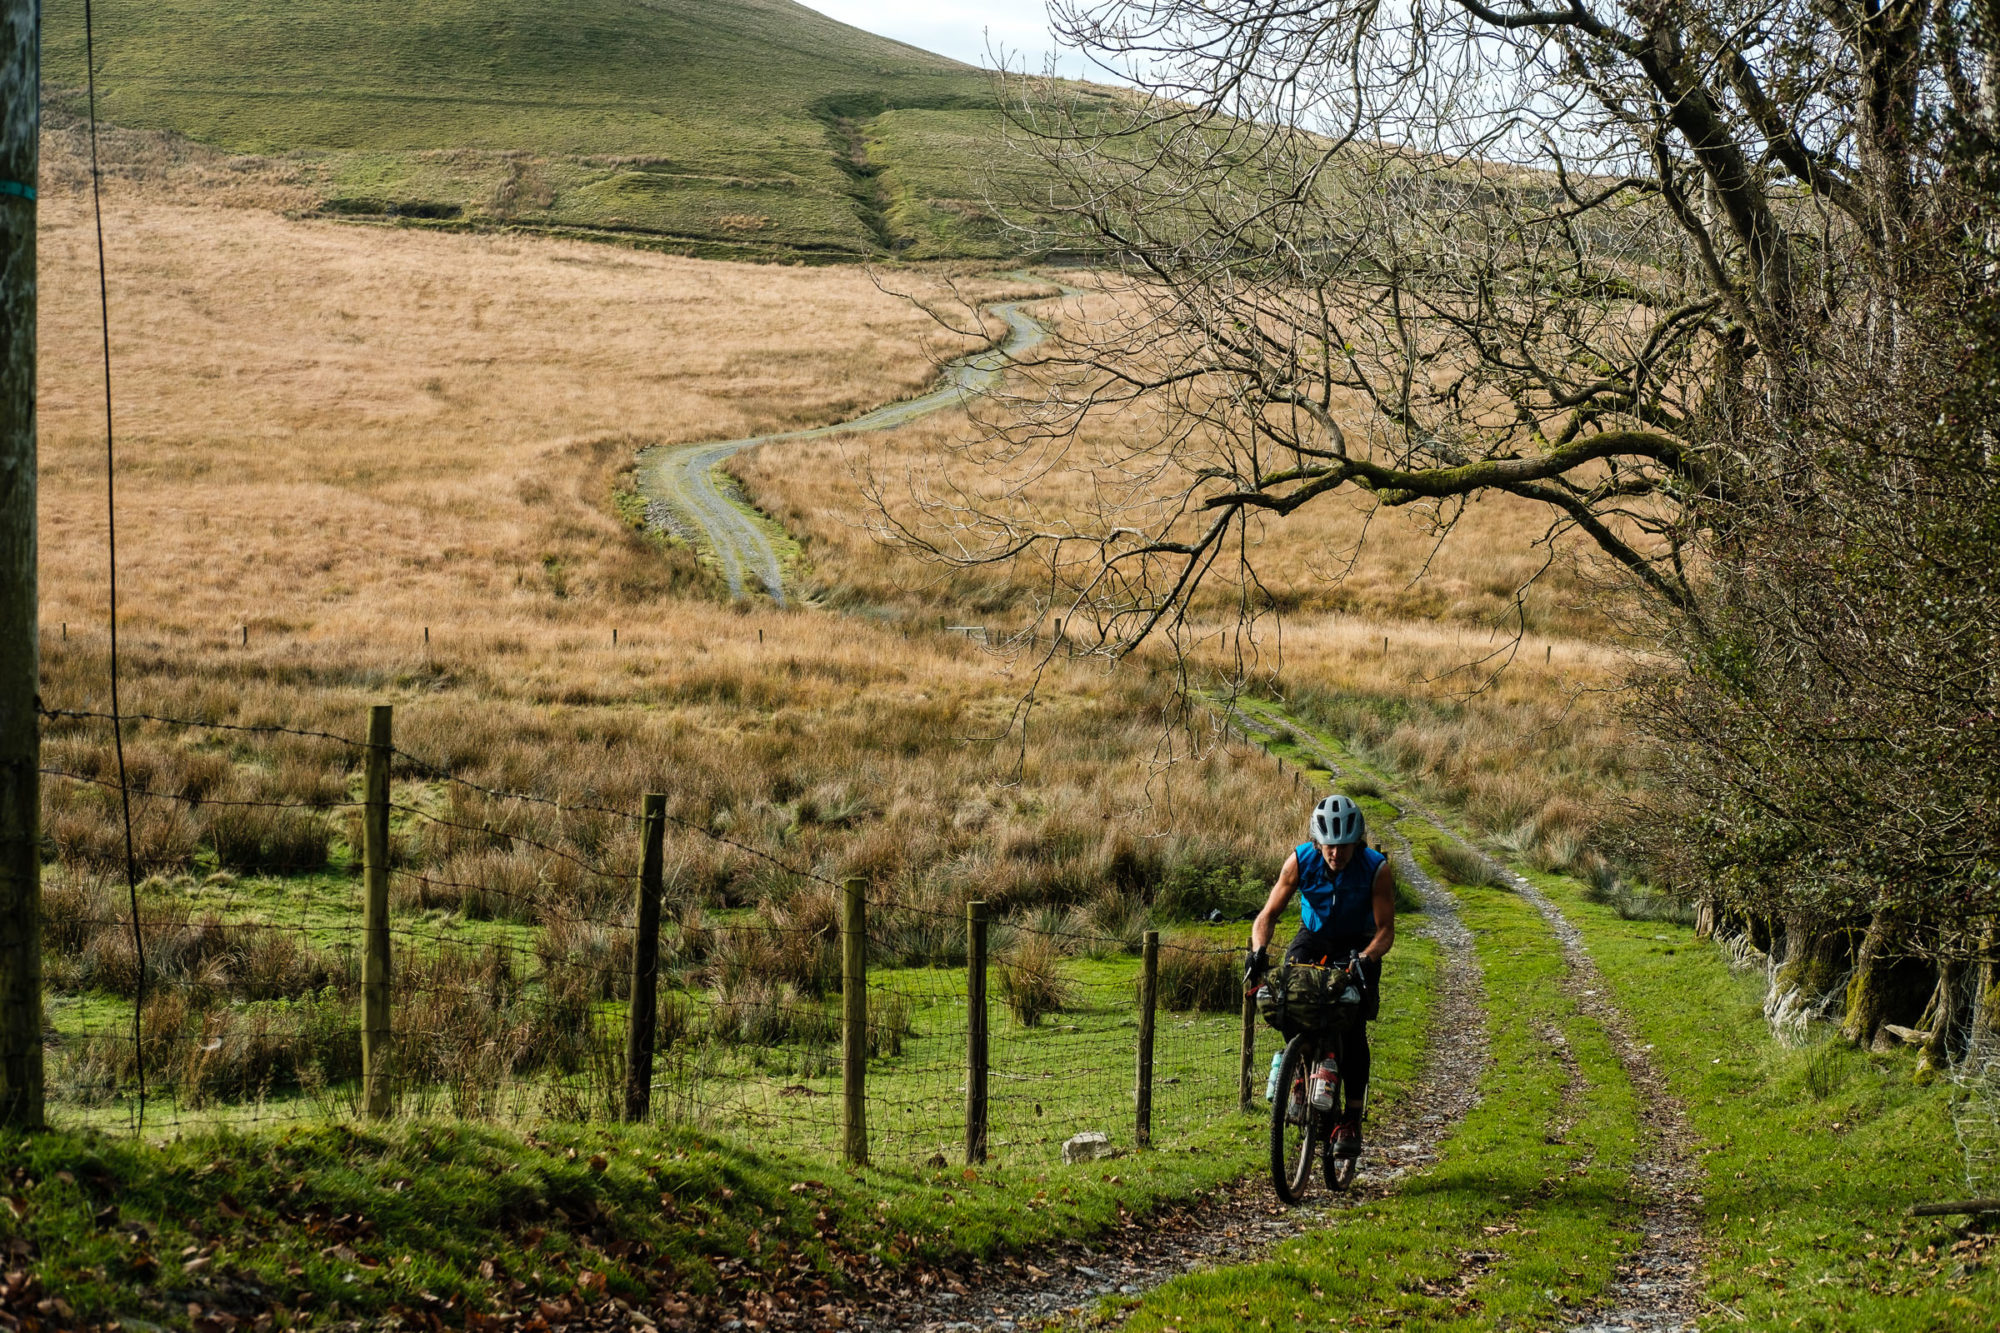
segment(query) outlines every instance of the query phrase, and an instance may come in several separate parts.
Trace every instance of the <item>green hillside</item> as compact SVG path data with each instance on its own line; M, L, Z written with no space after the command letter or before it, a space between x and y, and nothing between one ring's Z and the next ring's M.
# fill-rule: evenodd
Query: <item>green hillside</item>
M634 232L701 250L807 255L999 253L1000 238L977 204L1000 134L988 76L972 67L852 28L787 0L418 0L151 0L145 5L102 6L96 14L100 116L121 127L177 133L232 153L303 156L318 166L328 212ZM82 0L47 0L43 78L56 96L83 83Z

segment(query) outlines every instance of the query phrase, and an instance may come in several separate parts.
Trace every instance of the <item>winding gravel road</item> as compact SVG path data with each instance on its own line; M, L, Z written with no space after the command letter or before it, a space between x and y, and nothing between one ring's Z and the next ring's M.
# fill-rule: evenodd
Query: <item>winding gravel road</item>
M939 386L921 396L883 406L857 417L831 425L733 440L661 446L640 452L636 487L646 502L647 527L684 537L716 562L734 598L743 596L746 583L753 578L778 605L786 604L781 561L769 522L751 514L740 500L732 498L733 483L718 471L721 463L741 450L757 445L900 427L939 410L957 406L996 383L1005 367L1048 337L1048 327L1024 311L1027 301L1011 301L985 307L1005 322L1007 331L995 346L949 363Z

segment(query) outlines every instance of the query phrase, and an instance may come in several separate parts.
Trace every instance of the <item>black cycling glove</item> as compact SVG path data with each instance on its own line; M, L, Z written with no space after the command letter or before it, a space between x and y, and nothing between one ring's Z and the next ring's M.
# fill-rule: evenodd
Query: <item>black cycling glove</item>
M1259 948L1247 951L1245 963L1244 982L1246 990L1256 985L1269 970L1269 963L1266 949Z

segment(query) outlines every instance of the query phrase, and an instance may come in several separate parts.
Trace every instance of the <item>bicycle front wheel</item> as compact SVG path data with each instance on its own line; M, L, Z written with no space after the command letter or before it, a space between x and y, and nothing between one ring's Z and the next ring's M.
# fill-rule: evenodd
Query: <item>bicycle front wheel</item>
M1281 1059L1277 1092L1271 1108L1270 1156L1274 1189L1280 1201L1296 1205L1310 1186L1315 1148L1320 1147L1320 1115L1312 1108L1308 1095L1307 1080L1316 1051L1310 1034L1302 1034L1289 1041Z

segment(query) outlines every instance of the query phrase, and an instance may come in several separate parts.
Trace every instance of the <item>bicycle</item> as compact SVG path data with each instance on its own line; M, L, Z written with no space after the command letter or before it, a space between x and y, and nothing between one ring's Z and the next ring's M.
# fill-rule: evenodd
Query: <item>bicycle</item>
M1282 1203L1297 1204L1310 1187L1315 1155L1320 1157L1326 1188L1341 1192L1353 1182L1359 1160L1335 1152L1336 1129L1342 1122L1343 1089L1339 1061L1343 1035L1360 1020L1361 996L1352 958L1345 967L1329 968L1298 964L1283 964L1258 992L1258 1003L1267 1023L1290 1037L1278 1060L1271 1090L1270 1162L1274 1189Z

